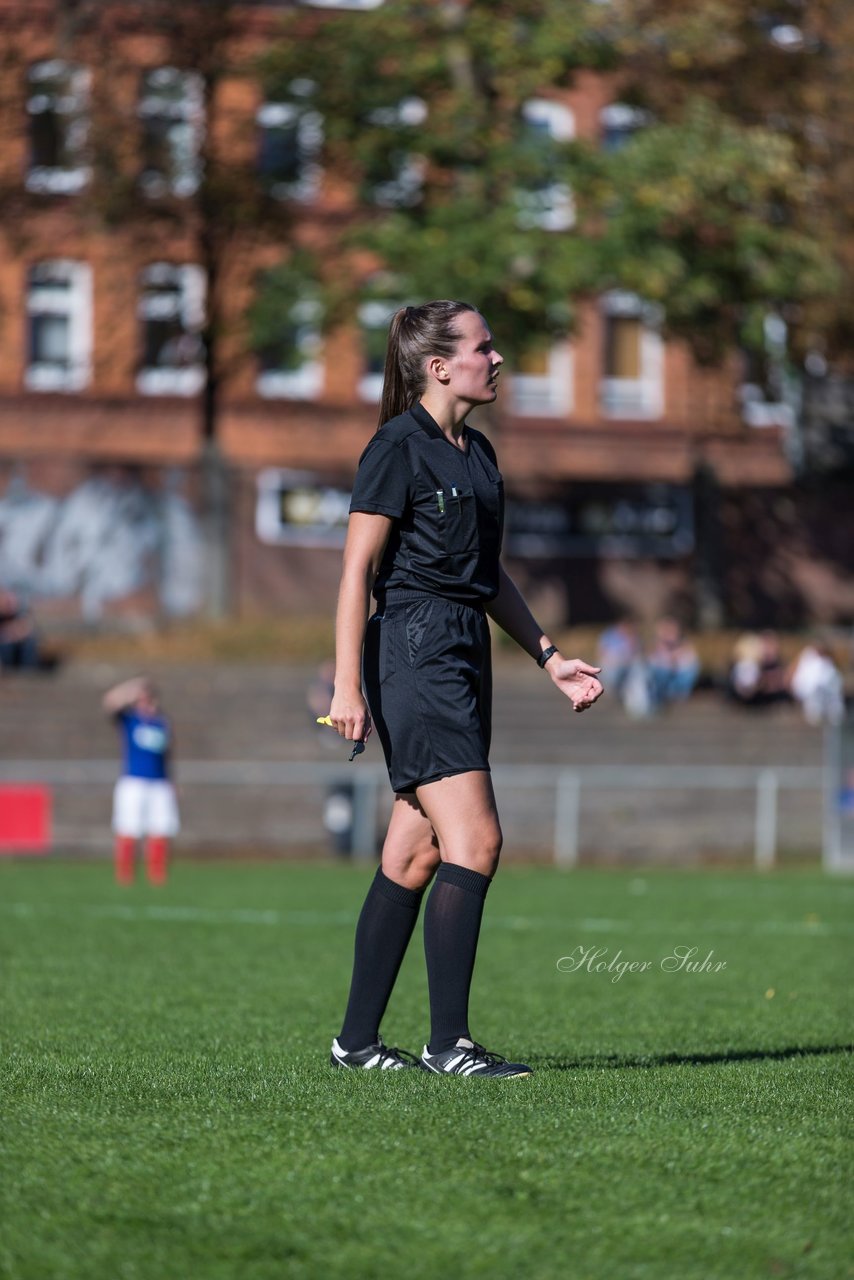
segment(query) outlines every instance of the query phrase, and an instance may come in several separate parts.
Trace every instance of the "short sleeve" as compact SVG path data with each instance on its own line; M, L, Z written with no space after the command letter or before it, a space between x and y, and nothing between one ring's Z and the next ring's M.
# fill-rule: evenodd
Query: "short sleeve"
M409 503L411 494L409 469L401 450L396 444L375 437L368 445L361 457L355 480L349 511L384 515L394 519L402 516Z

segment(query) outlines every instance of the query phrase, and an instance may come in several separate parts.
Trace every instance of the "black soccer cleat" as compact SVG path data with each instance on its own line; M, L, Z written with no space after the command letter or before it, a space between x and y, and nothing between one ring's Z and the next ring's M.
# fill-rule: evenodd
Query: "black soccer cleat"
M482 1046L465 1038L459 1038L455 1047L431 1055L425 1045L419 1064L423 1070L438 1074L457 1074L468 1076L499 1078L509 1078L529 1076L533 1074L532 1068L526 1064L508 1062L503 1056L489 1052Z
M341 1047L336 1037L332 1043L330 1062L332 1066L338 1068L394 1070L418 1068L419 1060L413 1055L396 1047L387 1047L381 1040L358 1051L347 1051Z

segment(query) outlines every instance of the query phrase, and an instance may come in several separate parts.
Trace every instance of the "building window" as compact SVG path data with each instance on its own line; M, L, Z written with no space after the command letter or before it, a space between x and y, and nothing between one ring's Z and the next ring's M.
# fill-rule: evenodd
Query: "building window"
M257 392L264 398L312 399L319 395L323 386L323 365L320 358L321 349L320 320L321 309L318 301L305 299L295 304L281 317L275 340L268 341L258 352L260 368L256 383Z
M610 418L649 419L660 417L663 411L663 344L659 333L656 309L644 303L636 294L615 291L605 296L602 302L604 329L604 374L600 386L600 398L603 413Z
M803 30L796 25L783 23L773 23L769 32L769 41L775 48L785 52L801 52L811 43L806 38Z
M142 366L137 375L137 388L142 394L190 396L200 391L204 383L203 351L200 333L204 320L204 274L199 266L156 263L146 268L142 275L138 313L142 331Z
M29 159L26 181L27 190L41 194L70 194L80 191L90 179L91 171L85 161L88 132L88 107L90 76L87 70L60 60L40 61L31 66L28 73Z
M651 120L650 112L622 103L612 103L602 109L599 117L602 149L609 152L616 152L626 145L638 131L648 125Z
M575 210L571 189L559 176L562 165L562 148L575 137L575 120L573 112L561 104L545 99L531 99L523 104L522 111L526 147L531 163L531 171L537 175L516 194L519 207L518 222L522 227L556 231L567 230L575 224Z
M302 4L309 7L360 10L369 10L377 8L383 4L384 0L301 0Z
M27 286L28 350L24 384L32 391L79 391L88 385L91 373L92 333L92 272L88 264L63 260L36 263L29 269Z
M412 97L404 99L390 107L376 109L370 113L368 119L370 124L388 129L388 149L376 153L371 159L364 181L364 195L371 202L383 208L408 208L416 205L421 201L426 164L423 157L409 150L407 133L427 120L427 105L421 98Z
M292 87L295 97L293 102L265 102L258 110L256 117L258 132L258 170L265 190L275 198L308 201L315 197L319 185L320 173L318 158L323 139L322 116L298 101L299 92L310 93L314 86L306 80L304 90L298 80Z
M565 416L573 410L573 364L571 347L566 341L554 344L537 344L522 352L511 377L512 408L521 416Z
M738 389L743 421L750 427L784 427L794 431L796 424L795 404L797 395L796 384L785 374L788 346L788 327L782 316L772 310L766 313L763 322L763 349L744 349L742 353L743 379ZM814 379L826 377L827 364L818 352L810 352L804 362L805 372Z
M140 186L146 195L154 198L172 194L179 197L191 196L197 189L201 178L200 149L203 126L202 79L197 73L181 71L172 67L159 67L143 73L138 111L142 126Z
M360 306L358 314L363 350L363 372L358 385L359 397L365 401L375 403L381 400L384 376L385 358L389 327L392 317L403 303L395 300L384 299L367 301Z

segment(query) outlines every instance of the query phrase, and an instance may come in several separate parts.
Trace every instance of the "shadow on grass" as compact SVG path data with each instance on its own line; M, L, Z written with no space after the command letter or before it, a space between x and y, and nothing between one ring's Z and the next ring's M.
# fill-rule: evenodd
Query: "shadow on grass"
M628 1055L615 1054L599 1055L580 1055L573 1058L553 1057L532 1057L531 1061L543 1069L562 1070L578 1070L602 1068L650 1068L675 1065L705 1065L732 1062L785 1060L799 1057L840 1054L854 1051L854 1044L795 1046L776 1049L751 1049L722 1051L717 1053Z

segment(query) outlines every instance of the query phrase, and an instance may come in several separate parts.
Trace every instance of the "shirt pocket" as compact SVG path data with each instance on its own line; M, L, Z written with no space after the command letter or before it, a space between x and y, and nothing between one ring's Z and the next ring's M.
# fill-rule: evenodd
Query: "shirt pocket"
M478 542L478 522L477 501L473 491L457 492L444 497L443 528L443 543L445 552L450 555L466 554L477 550Z

